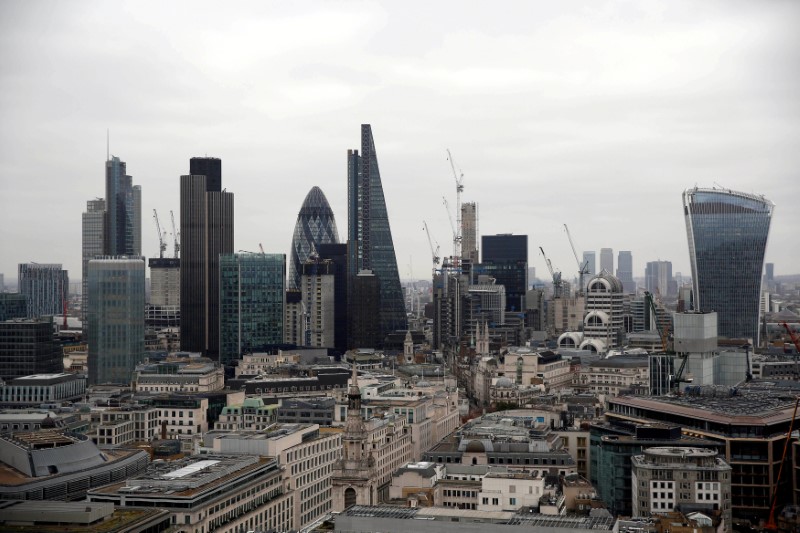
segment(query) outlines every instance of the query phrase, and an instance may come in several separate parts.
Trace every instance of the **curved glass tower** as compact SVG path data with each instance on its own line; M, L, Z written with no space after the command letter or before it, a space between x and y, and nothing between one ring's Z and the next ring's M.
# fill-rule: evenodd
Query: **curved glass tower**
M721 189L703 189L695 188L683 192L683 202L692 272L694 309L704 311L715 311L718 315L718 336L728 338L749 338L758 344L761 285L763 265L769 229L774 204L762 196Z
M297 220L292 241L287 285L289 289L299 289L301 276L302 266L307 260L313 249L318 250L320 244L339 244L339 239L333 212L324 194L319 187L314 186L307 195L301 207Z

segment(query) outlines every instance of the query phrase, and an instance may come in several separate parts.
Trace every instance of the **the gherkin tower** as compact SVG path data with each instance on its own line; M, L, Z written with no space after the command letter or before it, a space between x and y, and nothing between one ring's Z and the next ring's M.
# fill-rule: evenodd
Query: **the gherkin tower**
M299 289L300 285L302 266L308 259L313 250L317 250L320 244L339 244L339 239L333 212L324 194L319 187L314 186L307 195L301 207L295 227L291 246L290 261L287 284L289 289Z
M371 270L380 282L380 338L383 339L390 332L407 329L407 321L404 298L400 282L396 258L371 126L367 124L361 124L361 153L357 150L348 150L348 259L350 276L354 277L362 270Z

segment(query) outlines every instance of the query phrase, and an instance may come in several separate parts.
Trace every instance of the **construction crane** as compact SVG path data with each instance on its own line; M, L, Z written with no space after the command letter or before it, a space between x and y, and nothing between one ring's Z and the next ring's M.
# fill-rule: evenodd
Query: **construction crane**
M436 247L434 248L433 240L430 234L428 226L426 221L423 221L424 227L425 232L426 232L431 252L434 270L440 261L440 254L439 256L440 248L438 242L436 243Z
M668 349L668 333L662 328L658 318L658 314L654 299L653 294L648 291L644 292L647 307L648 306L652 314L652 322L655 326L655 328L659 335L662 346L662 350L666 353Z
M449 149L447 149L447 156L456 184L456 213L457 217L456 224L456 229L454 232L454 256L459 259L461 255L462 229L462 220L461 207L462 203L461 199L464 188L463 181L463 173L460 168L456 172L456 167L453 158Z
M263 246L260 242L259 244L259 248L262 255L265 254Z
M790 337L798 353L800 353L800 338L794 331L789 324L785 322L781 322L780 325L786 330Z
M579 291L576 293L579 295L583 294L585 289L584 284L584 277L588 272L588 260L582 264L579 258L568 228L567 224L565 222L564 227L566 232L569 240L569 242L578 266L579 284Z
M775 515L778 493L786 460L790 442L791 442L798 410L798 406L800 406L800 397L797 397L795 404L793 414L790 424L784 443L780 466L778 473L777 480L775 483L771 500L770 512L766 523L763 529L770 531L777 531L778 529L775 519Z
M550 260L546 255L542 247L539 247L542 255L544 258L553 281L554 293L554 298L560 298L563 294L563 285L561 277L561 272L554 269Z
M154 218L157 227L159 242L159 258L163 259L166 248L166 232L163 232L163 236L156 209L153 210Z
M174 258L178 258L180 251L180 245L179 241L180 233L176 229L173 211L170 211L173 232L174 244Z

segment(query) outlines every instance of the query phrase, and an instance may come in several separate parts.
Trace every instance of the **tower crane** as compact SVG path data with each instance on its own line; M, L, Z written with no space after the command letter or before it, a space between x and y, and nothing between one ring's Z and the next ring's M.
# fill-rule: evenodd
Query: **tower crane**
M578 266L579 282L580 287L578 293L579 295L584 293L585 288L584 285L584 275L588 273L588 261L582 264L578 256L570 233L567 225L565 222L564 227L566 232L569 240L569 242Z
M434 270L440 261L440 254L439 256L440 248L438 241L435 248L434 247L433 240L430 234L428 226L426 221L423 221L424 227L425 232L426 232L431 252Z
M449 149L447 149L447 156L456 184L456 198L457 202L456 207L456 229L454 232L454 255L457 261L460 260L461 254L462 230L462 217L461 210L462 204L461 197L464 189L463 180L463 173L460 168L456 172L456 167L453 158Z
M544 258L553 281L554 293L554 298L559 298L562 296L563 286L561 276L561 272L554 269L550 260L546 255L542 247L539 247L542 255Z
M800 354L800 337L796 334L788 323L784 321L779 324L786 330L790 337L798 353Z
M176 229L173 210L170 211L173 232L174 244L174 258L178 258L180 251L180 245L179 241L180 233Z
M154 215L154 219L157 227L159 242L159 257L163 259L166 248L166 244L165 240L166 236L166 232L163 233L163 236L156 209L153 210Z

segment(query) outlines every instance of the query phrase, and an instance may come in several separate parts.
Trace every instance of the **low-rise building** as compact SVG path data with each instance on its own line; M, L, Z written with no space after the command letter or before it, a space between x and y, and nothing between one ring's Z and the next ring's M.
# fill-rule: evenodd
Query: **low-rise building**
M632 458L632 474L633 498L632 505L635 517L665 514L678 509L684 512L700 511L710 515L720 515L722 519L723 531L732 531L731 505L731 468L714 450L701 448L685 448L656 447L645 449L643 455L637 455Z
M87 491L88 502L107 502L119 507L155 507L170 511L172 524L180 530L231 533L249 530L273 530L286 531L296 529L293 510L296 494L286 486L277 459L264 457L208 455L190 457L178 461L154 463L142 474L130 476L127 480Z
M629 389L634 386L649 386L649 360L647 355L639 356L619 355L592 362L580 371L579 383L593 393L617 396L623 390Z
M59 373L57 374L38 374L16 378L6 382L0 381L0 407L8 407L19 408L39 406L43 404L59 405L65 402L72 402L80 400L86 393L86 377L81 375Z
M217 422L214 425L214 429L220 430L239 431L253 431L264 430L277 422L277 416L278 404L265 404L261 398L246 398L243 403L239 404L226 406L222 411Z
M175 392L208 392L222 390L224 386L224 370L220 365L209 360L196 360L187 359L139 364L132 375L132 385L135 391L144 392L168 393Z

